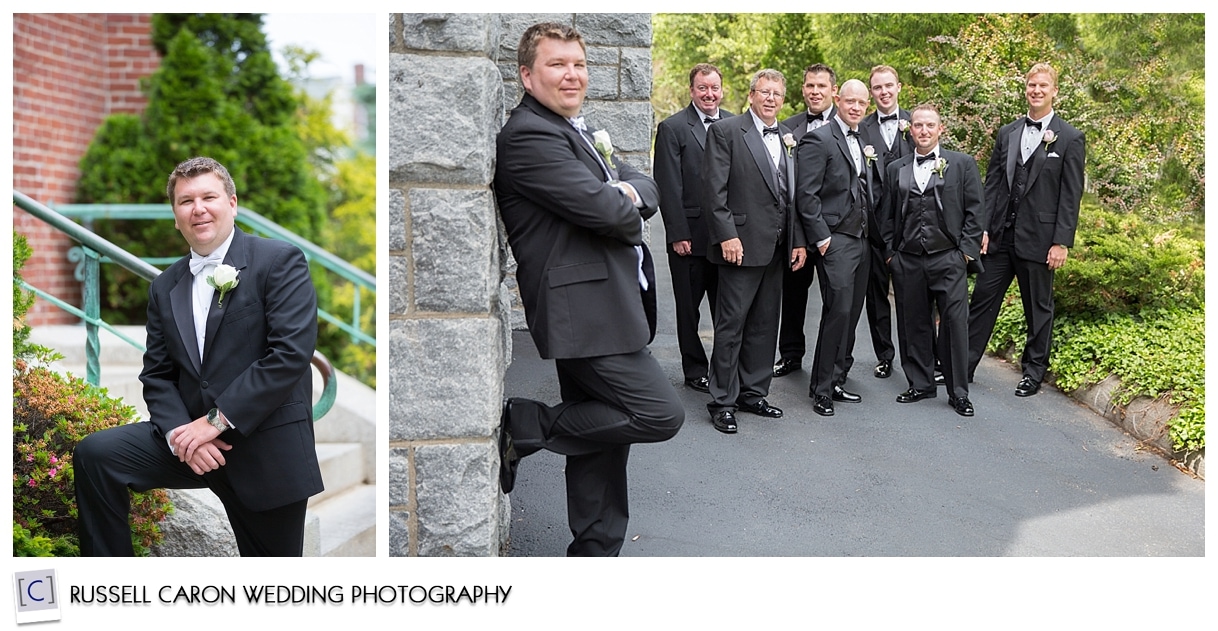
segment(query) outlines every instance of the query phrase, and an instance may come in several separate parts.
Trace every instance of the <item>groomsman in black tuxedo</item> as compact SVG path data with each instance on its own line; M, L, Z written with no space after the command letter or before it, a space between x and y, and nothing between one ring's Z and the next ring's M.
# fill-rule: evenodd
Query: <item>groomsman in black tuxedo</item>
M808 395L814 399L814 411L823 416L833 416L835 402L861 402L861 397L842 388L846 376L851 332L857 324L866 290L870 255L867 240L870 232L875 182L875 156L865 154L859 126L869 104L868 89L861 81L852 79L843 83L835 99L836 113L832 122L804 136L798 145L796 161L796 204L800 215L811 224L806 238L820 253L817 263L822 299L822 312Z
M966 379L968 352L967 263L979 257L984 207L980 174L975 160L969 155L940 148L939 141L943 128L938 111L932 105L920 105L913 110L910 130L916 146L915 151L888 164L879 212L880 230L893 275L900 335L901 363L910 388L896 397L900 404L936 397L934 378L935 336L933 317L936 306L941 317L938 342L951 407L961 416L974 416Z
M773 368L773 376L780 377L800 369L802 358L806 351L804 328L809 290L815 275L815 258L820 255L812 248L807 263L799 270L785 269L783 273L782 303L778 345L779 358ZM785 120L783 124L792 130L793 137L797 143L808 133L831 121L835 115L834 98L837 92L836 75L832 68L822 63L814 63L805 68L802 94L807 110Z
M717 293L717 267L706 258L708 241L707 220L702 209L701 172L707 129L710 124L731 113L721 109L722 79L718 67L702 62L690 70L690 105L659 123L656 134L653 171L660 193L660 211L664 222L667 241L669 266L673 284L678 344L681 352L684 381L687 387L709 393L708 359L699 336L700 305L705 294L713 319Z
M806 255L803 224L796 221L793 199L794 166L792 152L795 142L791 131L776 118L785 94L785 79L779 71L767 69L756 72L750 84L748 112L713 124L709 127L703 169L704 208L709 212L710 244L707 257L719 267L719 287L709 385L713 401L707 405L714 428L725 433L737 432L736 410L771 418L782 417L783 411L767 403L777 331L782 272L787 266L797 270L805 264Z
M1036 394L1047 370L1051 344L1054 309L1053 286L1054 272L1065 263L1069 248L1073 245L1084 181L1085 141L1083 134L1054 113L1053 101L1058 92L1057 71L1046 63L1037 63L1026 73L1025 94L1029 107L1027 115L999 129L986 174L985 189L988 223L981 248L984 271L978 275L969 309L969 334L970 340L968 377L971 381L993 331L999 309L1012 280L1018 280L1028 335L1021 358L1022 376L1014 394L1024 397Z
M505 403L500 434L500 484L505 493L513 489L518 460L543 448L565 455L569 527L574 537L566 552L571 556L617 556L624 542L628 519L627 462L631 443L661 442L674 436L684 421L683 404L647 346L655 331L655 278L651 258L643 240L643 221L655 213L659 195L654 181L614 156L606 139L598 150L580 112L589 83L584 38L569 25L542 22L525 29L518 48L518 71L525 94L498 135L494 193L518 267L517 278L531 335L542 358L554 359L563 403L554 406L515 397Z
M887 165L901 157L912 153L914 144L909 132L910 112L899 107L897 98L902 88L896 70L888 65L876 65L871 71L869 82L871 95L876 104L876 111L866 117L860 125L865 146L872 146L876 156L877 173L881 178L881 185L887 184L883 179ZM873 375L878 378L890 377L895 354L892 332L891 304L889 300L891 275L886 260L886 248L877 230L871 233L869 241L871 258L865 306L872 344L877 360Z

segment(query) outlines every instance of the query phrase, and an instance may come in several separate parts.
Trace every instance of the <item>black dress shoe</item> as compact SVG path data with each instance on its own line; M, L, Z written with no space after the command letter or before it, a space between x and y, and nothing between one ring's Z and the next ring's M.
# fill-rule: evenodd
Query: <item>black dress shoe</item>
M881 360L876 366L873 373L876 378L886 379L891 375L892 369L892 362L888 360Z
M968 417L974 416L974 408L968 397L963 397L957 398L953 397L949 397L949 403L958 415Z
M934 398L938 395L934 389L921 390L914 388L910 388L906 391L896 396L897 403L910 403L930 398Z
M1025 376L1020 381L1015 390L1015 396L1026 397L1031 396L1037 393L1040 387L1040 383L1033 380L1029 377Z
M763 398L755 404L749 404L740 400L737 401L738 410L765 417L774 418L781 418L783 415L783 411L776 407L769 405L767 401Z
M712 422L716 430L725 433L737 433L737 425L735 415L733 411L729 409L724 409L712 415Z
M709 378L704 376L696 379L686 379L685 382L686 387L705 393L709 393Z
M813 408L818 415L825 416L833 416L835 413L832 401L829 397L819 396L814 396L815 401Z
M502 492L506 494L513 490L519 461L509 429L512 403L512 399L508 398L504 400L501 418L498 446L500 458L499 480Z
M946 385L946 382L944 374L940 372L934 374L933 380L935 385L940 387Z
M862 400L861 396L847 391L840 386L834 386L832 394L832 400L839 402L858 403Z
M781 358L775 364L773 368L773 377L781 377L787 375L800 369L801 365L800 360L789 358Z

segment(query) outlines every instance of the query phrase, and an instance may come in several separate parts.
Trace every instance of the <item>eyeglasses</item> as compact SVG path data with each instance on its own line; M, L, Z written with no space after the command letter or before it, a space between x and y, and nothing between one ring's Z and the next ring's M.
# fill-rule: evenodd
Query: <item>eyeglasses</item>
M766 90L753 90L751 91L761 95L764 99L768 99L772 98L777 100L781 100L784 98L784 94L782 92L778 92Z

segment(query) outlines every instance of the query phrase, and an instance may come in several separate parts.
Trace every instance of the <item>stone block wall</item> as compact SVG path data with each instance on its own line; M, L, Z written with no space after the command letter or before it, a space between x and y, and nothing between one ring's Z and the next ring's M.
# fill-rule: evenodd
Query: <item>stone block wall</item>
M390 16L389 143L389 455L389 553L393 556L488 556L502 553L509 540L510 503L498 490L497 433L505 372L511 360L511 327L523 328L523 314L515 309L513 267L491 188L496 134L522 94L515 59L519 38L528 25L545 20L572 24L582 32L588 47L590 85L584 111L591 125L609 130L620 156L642 170L650 171L651 106L651 26L649 14L415 14Z

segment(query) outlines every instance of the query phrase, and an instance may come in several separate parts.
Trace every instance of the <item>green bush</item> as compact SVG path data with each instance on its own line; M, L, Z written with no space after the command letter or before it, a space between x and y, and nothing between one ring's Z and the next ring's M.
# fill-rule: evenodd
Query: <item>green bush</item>
M73 377L63 377L40 365L53 357L47 349L28 344L29 329L23 320L33 298L19 288L20 271L31 252L23 237L14 233L13 285L14 340L13 381L13 490L14 556L73 556L78 554L77 513L72 465L73 450L78 442L87 434L135 420L135 409L108 397L106 391ZM162 539L158 524L172 509L164 490L133 494L131 519L133 544L138 554L147 554L147 548Z
M1180 227L1145 221L1135 214L1121 214L1105 211L1087 204L1080 213L1080 222L1075 245L1068 262L1055 276L1055 299L1059 313L1097 317L1112 313L1135 314L1148 309L1163 307L1186 309L1202 309L1204 304L1204 242L1181 234Z
M1056 274L1054 296L1056 304L1053 345L1049 366L1058 387L1067 392L1093 385L1114 374L1122 383L1113 400L1122 406L1141 396L1165 400L1179 410L1167 426L1174 449L1189 452L1204 449L1204 244L1184 234L1186 226L1170 228L1128 215L1105 212L1089 206L1082 211L1076 245L1065 267ZM1004 300L988 350L1017 357L1022 353L1026 332L1017 283L1013 284Z

